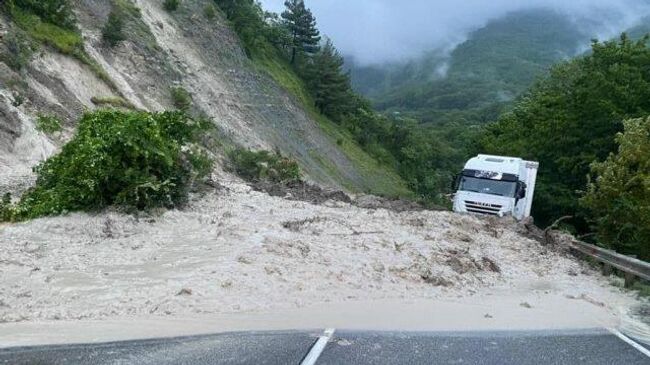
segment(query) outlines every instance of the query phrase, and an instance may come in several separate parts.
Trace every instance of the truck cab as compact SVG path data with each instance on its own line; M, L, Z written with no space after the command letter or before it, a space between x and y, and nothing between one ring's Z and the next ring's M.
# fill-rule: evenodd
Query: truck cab
M510 215L520 220L530 216L539 163L530 161L526 161L520 158L512 157L485 155L478 155L467 162L463 170L456 179L455 186L456 191L453 201L453 208L455 212L464 213L474 213L499 216L505 216Z

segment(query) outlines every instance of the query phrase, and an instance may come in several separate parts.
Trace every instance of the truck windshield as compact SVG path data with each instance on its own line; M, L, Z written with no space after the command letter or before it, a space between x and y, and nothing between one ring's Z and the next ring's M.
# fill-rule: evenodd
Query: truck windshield
M482 179L473 177L464 176L461 178L459 190L502 196L509 197L514 197L516 190L516 182L486 179Z

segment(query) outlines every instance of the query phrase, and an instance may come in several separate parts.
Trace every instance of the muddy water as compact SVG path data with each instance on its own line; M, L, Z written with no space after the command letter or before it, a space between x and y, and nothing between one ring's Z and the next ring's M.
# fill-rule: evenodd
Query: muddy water
M244 184L229 182L225 189L197 199L185 211L171 211L158 216L136 218L115 213L94 215L78 214L0 227L0 319L3 323L74 320L165 320L174 318L257 314L261 317L279 311L310 311L337 303L377 302L404 303L419 301L431 304L457 300L469 307L482 305L475 314L494 316L512 311L535 314L541 324L552 318L559 319L557 326L588 314L597 321L616 323L619 311L637 302L613 286L588 266L562 253L542 247L536 242L520 236L512 225L444 212L398 212L358 208L339 201L318 205L286 200L254 191ZM336 305L328 318L335 320ZM491 312L485 303L493 303L495 309ZM501 309L498 303L510 303Z

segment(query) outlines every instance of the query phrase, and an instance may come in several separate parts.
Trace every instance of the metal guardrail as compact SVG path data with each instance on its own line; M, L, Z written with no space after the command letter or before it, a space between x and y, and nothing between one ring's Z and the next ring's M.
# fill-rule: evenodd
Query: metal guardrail
M616 252L583 242L574 240L570 244L571 248L578 252L593 258L604 264L603 271L604 274L611 274L612 268L615 268L626 273L625 278L625 282L626 286L630 286L633 282L635 277L650 281L650 263L617 253Z

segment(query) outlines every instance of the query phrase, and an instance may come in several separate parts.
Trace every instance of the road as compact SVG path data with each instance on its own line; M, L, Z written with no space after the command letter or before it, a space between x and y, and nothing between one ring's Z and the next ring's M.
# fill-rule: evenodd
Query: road
M598 365L603 364L650 365L650 357L606 330L507 332L366 332L337 330L318 358L317 364L481 364L509 365L582 364ZM175 364L300 364L322 333L318 331L232 333L165 339L145 340L86 345L65 345L0 349L0 364L27 365L91 364L95 365L114 364L154 364L158 365Z

